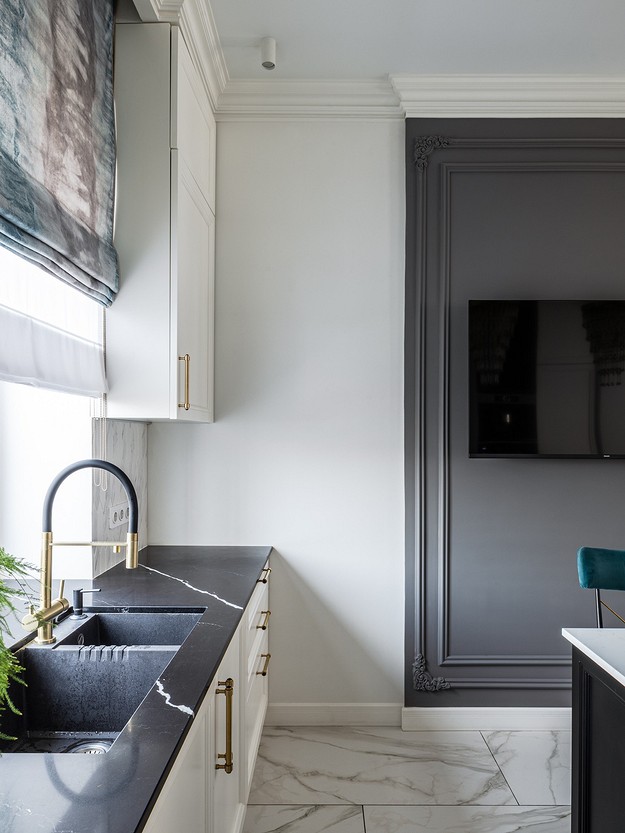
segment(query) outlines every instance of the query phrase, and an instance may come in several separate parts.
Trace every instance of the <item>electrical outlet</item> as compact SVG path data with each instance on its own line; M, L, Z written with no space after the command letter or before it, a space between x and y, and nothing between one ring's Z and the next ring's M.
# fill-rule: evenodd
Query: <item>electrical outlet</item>
M123 525L128 522L129 510L129 506L127 501L119 503L109 508L109 530Z

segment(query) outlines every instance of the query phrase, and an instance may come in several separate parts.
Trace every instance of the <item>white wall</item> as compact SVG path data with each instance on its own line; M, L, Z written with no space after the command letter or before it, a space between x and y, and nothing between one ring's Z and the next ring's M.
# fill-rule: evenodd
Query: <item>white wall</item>
M149 537L151 543L274 545L278 553L272 580L272 702L403 702L403 430L404 126L402 122L366 121L225 122L218 126L216 424L207 426L152 424L149 429Z

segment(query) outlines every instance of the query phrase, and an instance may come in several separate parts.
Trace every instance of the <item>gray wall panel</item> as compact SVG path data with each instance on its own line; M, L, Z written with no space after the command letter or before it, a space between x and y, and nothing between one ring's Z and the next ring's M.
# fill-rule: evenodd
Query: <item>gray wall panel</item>
M625 492L625 460L492 460L468 458L467 301L471 298L625 298L625 124L611 120L516 121L409 120L407 131L407 245L406 364L408 517L407 526L407 705L561 705L568 702L569 652L560 635L561 627L593 625L592 596L577 585L575 554L580 545L625 546L622 496ZM411 663L422 653L430 676L445 678L452 688L438 692L414 690ZM426 144L414 165L414 141L422 136L441 136L450 141Z

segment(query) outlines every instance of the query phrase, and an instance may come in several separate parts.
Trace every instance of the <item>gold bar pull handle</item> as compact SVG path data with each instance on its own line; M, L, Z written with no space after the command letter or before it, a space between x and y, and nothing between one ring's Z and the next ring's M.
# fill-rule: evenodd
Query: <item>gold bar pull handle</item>
M218 763L214 767L218 770L224 770L226 774L231 774L233 770L232 735L232 721L233 703L234 683L233 679L229 677L226 681L218 681L218 686L224 686L224 688L217 688L216 694L224 694L226 698L226 750L224 754L218 754L217 758L224 761L223 765Z
M184 356L179 356L178 360L184 362L184 403L178 403L178 407L188 411L190 407L190 356L187 352Z
M270 609L265 611L260 611L260 614L264 616L264 618L261 624L257 625L256 628L257 629L267 630L269 619L271 613Z
M271 567L267 567L263 569L261 576L257 581L257 583L262 583L267 584L268 582L269 576L271 572Z
M262 670L256 672L256 675L267 676L268 669L271 658L271 653L264 653L259 656L265 659L264 665Z

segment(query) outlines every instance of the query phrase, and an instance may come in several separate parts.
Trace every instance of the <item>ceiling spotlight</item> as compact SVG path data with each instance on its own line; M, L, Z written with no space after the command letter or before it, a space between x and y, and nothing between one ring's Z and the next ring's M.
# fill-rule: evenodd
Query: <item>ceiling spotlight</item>
M261 61L262 67L268 70L273 70L276 65L276 39L269 37L262 38L260 43L261 49Z

